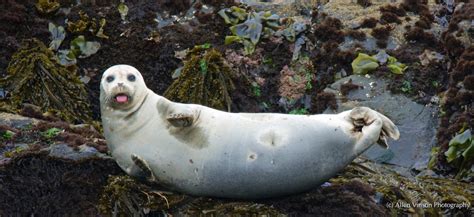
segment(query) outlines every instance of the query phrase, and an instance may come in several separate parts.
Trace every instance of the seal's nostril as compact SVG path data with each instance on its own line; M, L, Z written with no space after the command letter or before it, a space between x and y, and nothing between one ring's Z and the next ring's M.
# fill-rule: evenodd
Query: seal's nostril
M122 87L123 86L123 82L119 82L118 85L118 86Z

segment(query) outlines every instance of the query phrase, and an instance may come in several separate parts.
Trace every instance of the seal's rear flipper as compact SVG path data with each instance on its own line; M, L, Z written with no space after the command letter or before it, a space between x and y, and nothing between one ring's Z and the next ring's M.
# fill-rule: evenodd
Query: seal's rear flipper
M380 117L382 121L382 131L378 140L377 143L383 147L388 148L387 137L389 137L395 140L398 140L400 135L398 128L392 121L382 114L374 111Z
M155 176L154 176L153 172L147 162L143 159L135 154L132 154L131 157L132 161L141 169L144 174L146 178L149 182L155 182L156 180Z
M362 152L376 142L383 147L388 148L387 137L397 140L400 135L398 129L392 121L385 116L367 107L355 107L349 114L346 119L354 125L355 129L362 132L362 134L356 146L356 150Z

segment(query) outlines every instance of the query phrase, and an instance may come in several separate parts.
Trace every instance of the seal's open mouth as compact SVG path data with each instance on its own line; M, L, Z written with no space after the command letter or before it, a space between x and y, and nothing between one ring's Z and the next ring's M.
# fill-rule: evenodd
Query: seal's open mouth
M118 94L114 97L115 101L116 102L120 104L124 104L129 102L129 96L125 94L121 93Z

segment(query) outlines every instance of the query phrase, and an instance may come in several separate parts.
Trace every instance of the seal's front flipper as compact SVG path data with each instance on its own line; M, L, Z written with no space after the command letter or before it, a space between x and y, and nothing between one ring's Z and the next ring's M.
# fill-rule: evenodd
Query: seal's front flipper
M191 113L171 113L173 114L169 114L167 118L168 122L172 124L175 127L188 127L192 125L194 120L194 115Z
M143 159L135 154L132 154L131 157L132 161L141 169L144 174L146 178L149 182L155 182L156 180L155 176L154 176L153 172L147 162Z

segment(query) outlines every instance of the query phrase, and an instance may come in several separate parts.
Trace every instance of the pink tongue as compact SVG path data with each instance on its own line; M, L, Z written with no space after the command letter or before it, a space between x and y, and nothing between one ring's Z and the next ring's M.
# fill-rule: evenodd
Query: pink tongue
M116 96L116 101L120 103L124 103L128 101L128 96L124 95L120 95Z

